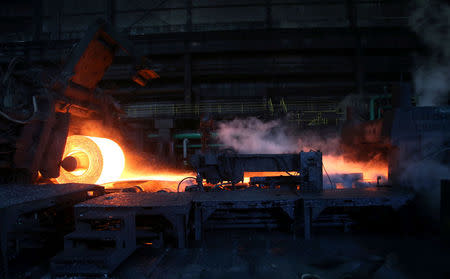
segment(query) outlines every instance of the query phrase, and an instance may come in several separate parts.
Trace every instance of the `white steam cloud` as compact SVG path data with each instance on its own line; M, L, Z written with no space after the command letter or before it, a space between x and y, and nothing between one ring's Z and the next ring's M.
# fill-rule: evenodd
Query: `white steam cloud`
M266 122L254 117L244 119L238 119L228 122L223 122L219 124L218 137L222 144L232 148L240 153L253 154L277 154L294 153L302 151L318 150L330 155L334 155L338 153L339 141L338 137L334 136L323 138L316 133L310 132L303 132L301 136L296 135L291 129L280 120L273 120Z
M272 154L292 153L297 151L298 149L295 139L288 133L288 129L278 120L264 122L256 118L250 118L243 120L238 119L228 122L219 124L218 137L222 143L240 153L255 154L255 153Z
M450 179L450 166L442 164L434 160L428 159L430 160L426 160L409 163L403 174L402 180L405 185L411 185L423 198L420 204L424 213L428 214L433 219L438 220L440 215L440 181L443 179Z
M421 39L425 42L432 52L431 56L418 58L416 61L416 69L414 72L414 81L417 97L417 106L433 106L445 104L448 101L450 89L450 4L440 0L414 0L415 8L409 19L409 24L413 31L417 33Z
M447 105L449 99L450 85L450 2L443 0L414 0L414 9L409 18L409 24L412 29L423 41L428 47L431 54L426 57L418 57L416 60L416 68L414 72L414 82L418 106L434 106ZM428 213L435 218L439 217L440 180L450 178L450 166L443 164L440 160L433 158L418 160L411 160L410 154L400 154L404 157L402 160L406 165L401 180L407 185L411 185L425 198L424 209ZM442 146L442 143L436 143L436 146Z
M446 65L433 64L430 62L425 63L427 64L416 69L415 74L414 81L418 99L417 100L417 106L437 106L446 103L450 86L450 66Z

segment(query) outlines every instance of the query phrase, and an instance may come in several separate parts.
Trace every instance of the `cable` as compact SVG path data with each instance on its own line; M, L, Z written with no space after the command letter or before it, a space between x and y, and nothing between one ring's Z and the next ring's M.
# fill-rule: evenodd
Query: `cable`
M332 182L330 177L327 172L325 166L323 162L323 159L322 162L323 169L325 172L329 180L331 186L334 186L333 182ZM316 152L320 152L318 150L310 149L310 151Z
M331 180L330 176L329 176L323 163L322 161L322 165L325 172L328 178L331 185L331 186L335 186L334 185Z
M286 173L290 176L297 176L292 174L288 171L285 171L285 173Z
M24 60L20 57L13 57L8 66L7 70L3 77L2 82L4 85L9 80L10 76L11 75L13 70L17 64L19 62Z
M38 110L36 99L36 96L33 96L33 110L34 110L32 115L26 120L21 120L15 119L11 117L2 111L0 109L0 115L7 119L8 120L15 123L20 124L26 124L30 122L34 117Z
M196 179L196 177L186 177L182 179L178 184L177 189L177 193L179 193L179 190L180 186L182 183L183 182L188 179Z
M2 81L1 81L3 85L7 84L7 88L6 91L8 91L11 86L11 84L12 80L10 78L12 73L14 69L18 63L23 61L24 60L20 57L14 57L10 62L7 69L6 73L3 76ZM12 122L19 124L26 124L30 122L34 117L38 109L36 100L36 96L32 96L33 108L33 113L27 120L23 120L15 119L11 117L6 113L0 110L0 115Z

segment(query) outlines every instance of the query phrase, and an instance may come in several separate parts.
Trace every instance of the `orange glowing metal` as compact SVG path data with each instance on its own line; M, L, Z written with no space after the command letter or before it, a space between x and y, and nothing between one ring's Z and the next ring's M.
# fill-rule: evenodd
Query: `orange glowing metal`
M344 157L340 156L323 155L323 163L328 174L329 174L363 173L363 180L366 182L376 182L379 175L386 179L388 175L388 167L386 163L382 162L376 160L368 162L354 162L345 160ZM251 177L262 176L288 176L287 172L246 172L244 175L244 183L249 183Z
M125 165L125 157L123 152L120 146L115 142L109 139L96 137L88 137L97 144L101 151L101 154L103 158L103 168L100 176L96 182L98 184L100 184L117 180L121 175L124 169Z
M115 184L117 185L124 182L130 181L140 181L139 185L146 191L154 192L155 191L162 190L176 192L178 184L181 180L187 177L195 176L195 174L190 172L183 172L179 170L162 169L162 170L156 167L152 167L150 163L143 162L139 165L134 164L134 166L132 165L133 161L132 159L129 160L130 164L125 165L125 169L120 177L114 181L117 183L111 183L104 184L102 185L108 188L111 187ZM132 154L128 154L130 158L137 158Z
M193 176L193 174L191 173L180 174L172 173L158 173L152 174L150 173L146 175L145 174L135 175L131 172L129 172L125 171L124 174L116 181L137 180L149 180L170 181L177 181L177 182L188 176Z
M174 185L162 185L170 190L175 191L179 181L188 176L196 176L191 172L187 172L167 170L160 170L144 164L138 164L134 167L125 165L125 156L121 147L115 142L109 139L96 137L84 136L72 136L68 138L65 152L63 157L71 156L76 157L78 164L78 168L72 172L68 172L61 168L62 175L56 180L60 183L67 183L71 182L104 184L109 182L130 181L161 181L174 182ZM328 174L354 173L362 173L364 181L376 182L378 175L387 178L388 172L388 168L386 163L375 160L370 162L356 162L346 161L343 156L339 156L323 155L323 160L324 166ZM251 177L260 176L285 176L290 175L285 172L246 172L244 175L244 183L249 183ZM136 161L132 154L128 154L130 157L128 163ZM111 187L109 184L104 187Z
M60 175L56 180L60 183L90 183L101 184L107 182L113 181L118 179L122 173L125 165L125 159L124 154L120 146L115 142L109 139L104 138L76 135L68 137L63 157L64 158L71 156L75 158L77 162L77 168L73 171L67 171L61 168Z
M276 176L287 176L289 175L285 172L245 172L244 175L244 183L249 183L251 177Z
M355 162L347 161L341 156L337 156L323 155L323 163L326 170L329 174L355 173L363 173L363 180L367 182L372 182L376 181L378 176L383 176L381 177L387 178L388 174L388 168L387 163L381 162L376 160L367 162Z

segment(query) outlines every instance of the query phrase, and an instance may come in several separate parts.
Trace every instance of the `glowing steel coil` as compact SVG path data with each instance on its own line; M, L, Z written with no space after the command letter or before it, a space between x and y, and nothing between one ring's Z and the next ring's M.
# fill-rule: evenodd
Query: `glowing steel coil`
M109 139L85 136L76 135L68 137L63 157L63 162L60 171L60 176L56 179L58 183L91 183L100 184L117 180L123 172L125 164L124 154L120 146L115 142Z

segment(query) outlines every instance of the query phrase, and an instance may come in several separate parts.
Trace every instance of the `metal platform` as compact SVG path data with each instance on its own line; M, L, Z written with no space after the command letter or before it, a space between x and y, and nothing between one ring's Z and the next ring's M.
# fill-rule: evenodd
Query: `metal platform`
M131 212L135 216L162 216L172 225L177 234L178 247L185 247L185 229L187 226L189 215L191 210L194 193L182 192L184 193L160 192L153 193L142 192L138 193L116 193L110 194L75 205L75 215L77 219L82 218L87 214L95 214L99 217L108 217L115 214L119 214L124 210Z
M302 194L300 198L303 200L304 226L304 233L305 239L311 239L311 227L312 221L316 219L326 208L335 207L357 207L382 206L391 207L395 209L399 208L409 200L413 198L413 193L407 190L378 187L369 187L371 188L326 190L321 193L308 193Z
M216 229L230 224L247 228L264 227L270 228L271 222L277 222L276 218L283 218L290 221L303 220L304 224L304 235L306 239L311 238L311 231L312 221L318 218L321 212L330 207L348 207L387 206L395 208L399 208L414 196L412 192L394 190L390 188L377 188L328 190L318 193L301 193L271 189L257 189L252 187L245 190L210 192L194 192L172 193L161 192L153 193L112 193L75 205L76 231L66 237L66 242L72 243L63 253L54 260L54 275L103 275L111 274L118 265L136 249L135 240L142 236L154 237L158 235L152 223L142 223L142 220L149 220L161 215L168 223L179 247L185 248L188 236L197 241L202 239L203 232L207 223L213 222L212 228ZM75 253L73 249L74 238L81 242L93 240L112 240L115 244L99 252L98 247L93 248L86 245ZM93 251L97 253L93 260L88 260L89 256L80 259L79 253L89 255ZM102 262L94 261L99 257L98 253L103 253ZM122 246L116 244L127 242ZM122 256L113 258L117 254ZM117 253L119 249L123 253ZM92 268L93 264L97 269ZM124 252L126 246L128 250ZM77 269L73 270L74 265Z
M66 227L59 225L58 229L53 225L58 218L65 219L66 221L71 219L71 212L66 211L71 208L77 203L96 197L104 193L104 188L98 185L86 184L67 184L25 185L11 184L11 185L0 185L0 233L1 261L0 278L8 278L8 264L11 259L17 260L21 255L22 249L37 249L41 248L38 244L42 245L43 239L48 238L52 241L50 235L54 235L67 233Z
M135 251L136 247L136 242L135 215L130 210L123 210L120 212L110 212L106 220L104 215L100 216L95 212L90 212L83 214L79 213L77 216L77 230L69 234L64 237L64 252L56 256L52 261L51 269L54 275L72 276L95 276L101 274L108 274L110 270L114 270L123 261Z
M155 233L154 223L150 224L141 224L140 220L151 220L156 216L161 216L167 220L175 233L179 247L184 248L186 240L186 229L188 225L189 214L192 206L192 193L148 193L144 192L134 193L121 192L106 195L75 205L76 231L65 237L65 250L52 260L52 275L57 276L107 276L113 272L121 262L135 251L137 238L150 239L148 243L159 237L159 233ZM158 219L157 223L162 221Z
M32 185L22 185L18 184L2 185L0 187L0 210L24 205L32 202L35 207L37 202L51 202L53 199L73 194L85 194L89 191L97 191L104 188L97 185L89 184L80 184L72 183L70 184L54 184Z

